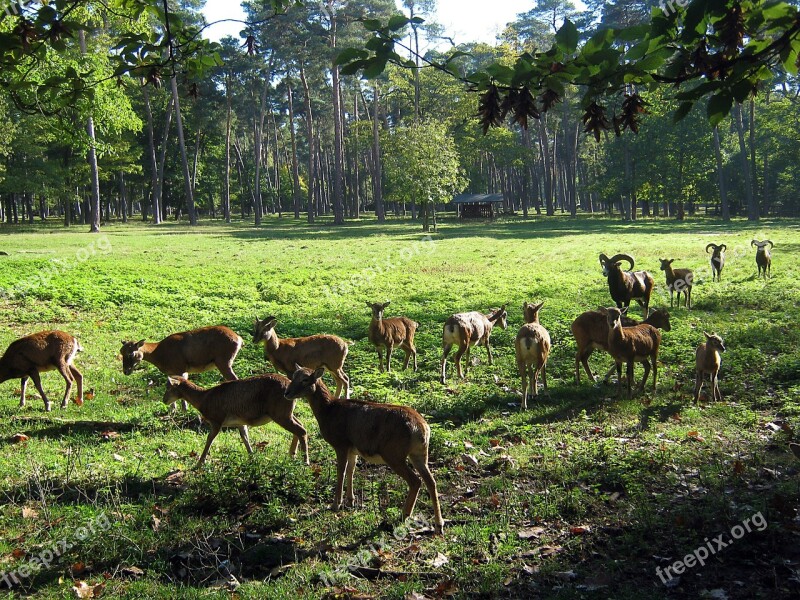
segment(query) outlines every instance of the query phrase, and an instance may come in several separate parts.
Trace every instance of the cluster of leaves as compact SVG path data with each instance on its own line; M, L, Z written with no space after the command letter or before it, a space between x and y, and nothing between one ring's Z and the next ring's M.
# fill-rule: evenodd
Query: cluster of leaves
M679 88L676 97L681 103L675 118L684 118L695 102L709 97L708 118L715 125L729 112L734 101L741 102L756 91L761 80L773 78L775 68L797 74L800 51L800 15L796 6L785 2L741 2L737 0L693 0L683 12L654 9L650 23L618 28L600 26L581 46L578 28L567 18L557 32L552 47L546 51L521 54L511 66L496 63L465 78L475 90L482 92L479 116L485 130L502 123L510 113L514 122L526 126L529 118L546 112L564 96L566 85L579 86L583 91L584 121L587 131L599 138L600 132L613 127L618 134L627 129L636 132L644 106L635 88L669 84ZM371 44L372 55L360 54L356 61L350 53L339 58L351 71L363 67L365 77L375 77L387 61L394 61L394 33L377 28L373 32L380 41ZM621 98L622 112L610 121L605 115L608 98ZM446 62L433 65L444 70L451 70L452 55Z

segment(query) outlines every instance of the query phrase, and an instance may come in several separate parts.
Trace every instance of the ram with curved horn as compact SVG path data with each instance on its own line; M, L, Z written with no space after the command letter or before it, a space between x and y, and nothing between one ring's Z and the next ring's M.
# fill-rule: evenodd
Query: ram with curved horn
M654 280L651 274L646 271L633 271L635 264L634 258L626 254L617 254L610 258L601 253L598 258L603 269L603 274L607 277L609 289L612 298L616 303L618 308L628 307L632 299L636 299L643 305L643 313L647 317L650 299L654 286ZM621 264L622 260L630 263L630 271L623 271Z
M706 252L713 251L710 261L712 272L712 281L721 281L721 272L725 263L725 252L727 248L725 244L719 244L709 243L706 247Z
M756 261L758 269L758 276L766 278L771 277L771 248L775 246L770 240L758 241L754 239L751 243L751 246L756 246L757 248ZM770 247L766 248L768 244Z

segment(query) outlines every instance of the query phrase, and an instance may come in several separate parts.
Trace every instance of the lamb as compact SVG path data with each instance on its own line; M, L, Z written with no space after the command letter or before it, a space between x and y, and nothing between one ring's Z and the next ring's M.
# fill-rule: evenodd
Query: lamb
M754 239L751 243L751 246L756 246L757 248L756 260L758 271L758 277L761 277L763 272L764 279L771 278L771 248L775 246L770 240L758 241ZM768 244L770 247L766 248Z
M448 318L443 329L443 353L441 361L441 383L446 384L446 359L453 345L457 343L458 347L455 357L458 378L464 378L461 365L461 358L465 353L468 364L470 348L476 344L486 346L489 366L493 364L493 359L489 339L494 325L498 324L503 329L507 329L507 313L504 304L501 308L492 310L489 314L485 315L478 312L458 313Z
M334 510L342 508L345 479L347 486L347 495L344 504L350 506L354 503L353 474L359 455L369 463L385 464L408 483L409 489L403 509L405 519L412 515L420 488L420 476L425 484L433 505L435 531L441 535L444 523L441 513L436 483L428 465L430 427L422 416L411 407L334 398L321 379L325 369L321 367L314 371L297 365L286 393L287 399L306 398L318 422L321 435L335 450L337 461L337 484L334 503ZM407 465L407 459L414 466L419 476Z
M273 421L294 435L289 453L294 458L299 443L303 451L306 465L310 464L306 430L293 414L295 402L285 398L290 381L280 374L268 374L240 380L228 381L209 389L204 389L184 378L169 378L163 400L165 404L174 404L178 399L189 403L198 410L211 427L204 450L197 463L198 468L203 465L213 441L223 427L237 427L243 442L249 454L253 453L248 434L248 426L259 426Z
M609 328L606 316L602 311L586 311L577 317L571 324L571 329L577 345L577 350L575 362L575 376L576 384L580 385L580 369L582 365L590 380L596 383L597 379L591 371L587 360L595 349L602 350L608 352L608 338ZM668 312L660 309L650 309L650 314L643 322L665 331L671 331L670 316ZM623 314L621 318L623 327L628 327L639 324L639 322L627 316L623 308ZM616 368L616 363L605 374L604 382L607 383L611 375Z
M256 318L254 326L253 343L264 343L265 357L277 371L289 376L293 374L295 364L312 369L322 366L328 370L336 382L336 398L341 397L343 391L348 399L350 394L349 379L343 368L348 351L348 345L342 338L333 335L321 334L304 337L279 339L275 330L278 318L271 316L263 320Z
M632 299L641 299L644 316L648 314L649 303L654 286L654 280L651 274L646 271L631 272L635 265L633 258L626 254L617 254L610 258L604 254L600 254L599 259L604 274L607 278L610 293L618 308L628 308ZM623 271L620 264L623 260L629 262L631 271Z
M0 359L0 383L13 378L21 378L21 388L20 407L24 407L26 400L26 389L28 378L32 379L36 388L43 399L46 411L51 412L51 404L42 387L39 373L56 369L65 380L66 385L61 408L67 408L74 380L78 385L76 405L83 402L83 376L73 363L77 353L83 350L77 339L68 333L57 330L39 332L19 339L11 343Z
M692 305L691 298L692 285L694 277L693 272L689 269L683 268L675 269L671 266L675 259L660 259L660 270L665 271L666 281L666 285L670 292L670 306L673 307L673 296L676 291L678 295L678 309L680 306L680 301L681 295L683 292L685 308L690 309Z
M660 331L651 325L644 323L629 327L624 327L621 322L622 312L619 308L607 308L602 310L606 315L609 328L608 346L610 354L615 358L618 379L617 384L617 395L620 396L622 383L621 368L622 362L627 363L627 398L631 399L631 389L633 381L634 362L641 362L645 370L639 391L643 393L652 363L653 377L653 390L655 394L657 375L657 360L661 337Z
M545 392L547 388L546 365L551 347L550 333L539 323L539 312L545 302L535 304L525 302L523 306L523 312L526 323L520 328L515 341L515 346L517 367L521 377L523 397L521 409L526 411L529 387L534 398L538 395L538 378L541 371Z
M721 353L726 351L722 338L715 334L704 333L706 341L698 346L696 350L696 375L694 395L694 400L696 404L699 400L700 392L703 385L704 375L708 373L712 389L712 399L716 401L722 401L722 396L719 387L718 375L721 365Z
M137 341L123 341L120 351L124 375L131 375L136 366L143 361L149 362L165 375L187 378L190 373L201 373L216 367L227 381L238 379L233 370L233 363L244 342L241 337L228 327L219 325L171 334L158 343L146 343L144 339ZM186 401L182 409L187 410Z
M712 282L716 279L717 282L721 281L721 272L725 263L725 252L727 248L725 244L717 245L713 243L709 243L706 247L706 252L708 253L710 249L714 249L710 260L712 271Z
M414 344L414 337L419 323L405 317L383 318L383 311L390 305L390 301L383 303L365 303L372 311L372 319L370 323L368 333L369 339L376 348L379 360L380 372L384 371L382 348L386 347L386 371L391 373L391 356L395 346L399 346L405 351L405 359L403 369L407 369L411 357L413 357L413 371L417 372L417 353Z

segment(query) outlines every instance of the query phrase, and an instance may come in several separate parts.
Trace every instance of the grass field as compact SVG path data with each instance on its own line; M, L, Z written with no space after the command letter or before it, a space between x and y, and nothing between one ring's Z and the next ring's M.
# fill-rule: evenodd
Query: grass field
M31 384L26 408L17 407L19 380L0 387L0 572L19 574L20 584L2 594L71 597L77 580L107 597L150 598L229 596L233 586L240 598L554 597L563 598L790 598L800 593L800 465L787 448L800 424L800 225L796 222L620 222L555 218L462 225L446 221L427 239L410 223L356 223L340 228L275 220L259 231L245 225L108 226L99 237L55 225L0 229L0 284L12 294L0 302L3 348L16 337L51 327L77 334L85 350L77 358L88 392L84 405L58 409L64 381L54 372L42 376L55 408L49 415ZM355 397L413 405L432 426L431 459L446 522L444 537L434 536L426 522L432 510L423 488L413 523L400 523L405 484L383 467L359 466L356 476L357 507L340 512L330 511L336 474L333 451L321 438L308 404L301 400L295 413L309 431L312 467L288 456L290 435L272 424L250 431L257 452L249 458L235 431L217 437L204 470L192 470L208 431L193 412L171 412L161 401L166 379L146 362L127 378L117 357L122 339L157 341L172 331L225 323L247 340L234 367L240 377L271 371L251 337L253 319L275 314L282 337L332 332L353 341L346 365ZM629 400L615 398L615 387L573 382L575 345L569 325L580 312L611 303L597 256L627 251L657 279L656 307L669 306L658 258L695 269L694 310L673 309L671 331L663 336L657 393ZM442 322L452 313L503 305L509 306L509 329L493 332L494 366L478 348L465 383L456 379L450 359L446 387L438 382ZM549 391L521 413L513 345L524 301L543 301L541 320L554 340L548 371ZM367 336L370 311L363 303L390 300L387 316L402 314L418 321L419 373L400 372L402 353L396 354L393 373L381 374ZM693 404L694 350L706 331L720 333L727 345L721 375L722 402ZM775 242L771 281L757 280L753 237ZM730 543L681 573L661 571L722 535ZM721 283L712 283L705 245L726 242L729 257ZM23 577L21 569L46 553L61 555ZM609 357L595 352L590 363L599 374L612 364ZM216 370L197 377L204 386L220 381ZM736 538L745 519L750 530Z

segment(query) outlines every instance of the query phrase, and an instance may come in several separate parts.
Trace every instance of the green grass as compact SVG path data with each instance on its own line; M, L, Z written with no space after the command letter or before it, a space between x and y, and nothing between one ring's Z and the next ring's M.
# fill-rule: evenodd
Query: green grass
M789 597L798 593L798 465L786 448L800 424L800 229L795 221L715 223L552 219L460 225L446 219L428 240L410 223L353 223L341 228L273 220L260 231L245 225L108 226L100 238L52 223L28 228L0 227L0 287L28 293L0 303L3 347L19 336L53 327L78 335L85 349L76 360L92 397L81 406L58 409L64 381L54 372L42 377L56 409L47 415L31 384L26 408L17 407L19 382L8 381L0 389L0 571L13 572L63 539L74 545L48 568L39 571L8 594L72 597L73 580L105 584L106 597L153 598L228 596L219 581L233 571L240 597L402 598L413 592L431 597L696 598L705 590L723 589L732 597ZM207 433L194 412L173 414L161 401L165 378L147 363L126 378L116 355L123 339L159 340L171 331L226 323L247 339L234 367L240 378L270 370L249 337L254 318L276 314L281 337L333 332L353 341L346 365L356 397L413 405L432 425L431 460L447 522L443 539L423 527L432 510L424 489L417 507L418 522L403 525L399 516L406 485L383 467L361 466L356 473L357 507L337 513L330 511L336 474L333 451L322 441L307 403L298 403L297 415L309 431L312 468L286 455L291 435L271 424L251 431L259 450L249 458L235 431L217 437L204 470L192 470ZM658 258L695 269L694 310L672 309L672 331L663 335L657 394L631 400L616 399L614 386L575 385L571 321L582 311L611 303L596 256L626 251L654 275L661 291L651 304L668 308ZM504 305L509 305L509 328L492 333L495 365L488 366L484 349L475 349L467 381L458 381L448 360L448 385L438 383L442 323L452 313ZM521 414L513 347L524 301L543 301L541 319L554 341L548 369L549 391ZM366 336L370 313L364 302L392 300L387 316L402 314L418 321L419 373L401 372L402 351L394 356L396 372L381 374ZM760 510L769 523L682 576L676 588L665 588L655 573ZM721 373L722 403L692 403L694 349L706 331L720 333L728 347ZM775 241L772 280L757 280L752 237ZM728 244L728 260L721 283L712 283L705 246L710 241ZM86 258L24 287L54 259L73 261ZM105 517L109 525L78 541L81 528ZM610 366L610 358L595 352L590 362L598 374ZM346 565L374 568L373 579L352 575ZM197 377L203 385L214 385L221 377L215 371ZM11 439L19 432L30 438L20 444Z

